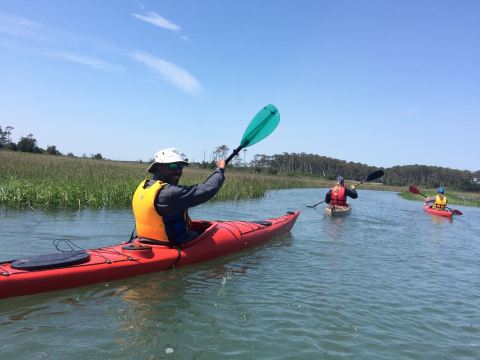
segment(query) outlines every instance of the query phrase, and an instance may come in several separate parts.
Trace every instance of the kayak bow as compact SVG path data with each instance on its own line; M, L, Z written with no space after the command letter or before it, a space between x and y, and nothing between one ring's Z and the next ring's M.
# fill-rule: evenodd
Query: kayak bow
M67 263L45 266L40 263L46 258L41 256L0 263L0 298L20 296L71 288L135 276L148 273L168 270L173 268L208 260L239 251L254 246L290 231L299 215L299 210L279 217L262 221L192 221L192 230L200 233L198 237L178 248L171 248L166 245L159 245L137 239L131 242L113 246L72 252L59 253L62 258L67 257Z

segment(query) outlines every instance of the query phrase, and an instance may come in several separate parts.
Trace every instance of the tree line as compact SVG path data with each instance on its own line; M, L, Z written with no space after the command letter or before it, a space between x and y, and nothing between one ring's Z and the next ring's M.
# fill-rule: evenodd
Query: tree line
M350 180L361 181L379 168L360 163L346 161L314 154L300 153L285 153L272 155L256 154L250 163L245 163L245 151L243 161L238 154L232 161L230 165L241 168L247 168L256 172L264 171L273 174L283 174L316 177L321 177L332 180L340 175ZM441 185L465 191L480 191L480 170L473 172L466 170L460 170L441 167L414 164L414 165L395 166L390 168L382 168L386 174L377 181L387 185L402 186L415 185L432 188ZM37 142L32 133L20 138L16 144L11 138L12 126L6 126L3 130L0 125L0 148L18 151L49 154L54 155L64 155L53 145L49 145L45 150L37 146ZM230 149L225 145L220 145L213 151L211 161L198 163L201 167L214 166L216 160L227 157ZM98 153L90 156L95 159L103 159L102 154ZM186 155L182 154L183 158L188 161ZM71 152L66 156L74 156Z
M314 154L298 153L284 153L271 155L256 154L251 165L259 170L265 170L271 173L281 173L323 177L333 181L340 174L347 179L361 181L378 168L364 164L346 161ZM460 170L441 167L414 164L416 165L395 166L390 168L382 168L386 174L377 181L387 185L406 186L413 184L430 188L442 185L465 191L480 191L480 170L473 172L466 170Z
M51 155L63 155L57 148L55 145L48 145L46 149L41 148L37 145L37 141L31 133L26 136L20 138L16 143L12 140L11 135L14 128L11 126L7 126L2 131L2 127L0 125L0 149L5 149L13 151L27 152L34 153L43 153ZM102 155L99 153L95 154L91 154L91 157L95 159L103 159ZM74 154L70 152L66 155L74 158ZM82 157L86 157L85 153Z

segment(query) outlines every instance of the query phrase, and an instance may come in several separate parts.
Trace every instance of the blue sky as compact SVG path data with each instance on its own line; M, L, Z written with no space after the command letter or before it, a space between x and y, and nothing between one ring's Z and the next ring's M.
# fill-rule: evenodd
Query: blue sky
M232 149L237 146L250 120L266 104L276 104L281 114L280 125L271 136L248 149L245 159L251 160L254 154L273 154L286 152L311 153L382 167L411 164L423 164L471 170L479 170L480 80L480 1L289 0L249 0L239 1L207 0L138 1L36 0L0 0L0 126L12 125L14 141L32 132L41 147L55 144L60 151L77 155L97 153L114 160L150 160L158 149L174 146L194 161L209 160L215 147L225 144Z

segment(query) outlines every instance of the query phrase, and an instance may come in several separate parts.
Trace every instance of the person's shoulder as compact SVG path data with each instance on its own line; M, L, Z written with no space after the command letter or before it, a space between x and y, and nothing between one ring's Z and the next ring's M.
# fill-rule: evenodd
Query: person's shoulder
M170 183L165 183L163 187L162 186L162 191L164 195L171 194L177 192L180 188L181 190L181 186L169 184Z

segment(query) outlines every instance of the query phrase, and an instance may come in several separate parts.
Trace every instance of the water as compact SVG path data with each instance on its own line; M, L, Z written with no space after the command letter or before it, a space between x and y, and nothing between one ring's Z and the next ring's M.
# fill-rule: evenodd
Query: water
M259 247L209 262L165 272L104 284L0 301L0 351L2 359L260 359L480 359L480 208L456 207L465 214L450 221L423 213L421 203L404 200L394 193L359 190L359 199L351 201L354 207L351 215L345 218L332 219L324 217L322 204L313 210L304 206L317 203L325 193L324 189L273 191L264 199L231 203L206 204L191 210L192 218L257 220L282 214L287 210L300 209L302 213L291 233ZM128 239L133 226L131 211L52 212L0 210L0 233L1 259L9 259L54 251L51 239L70 239L84 248L115 244Z

